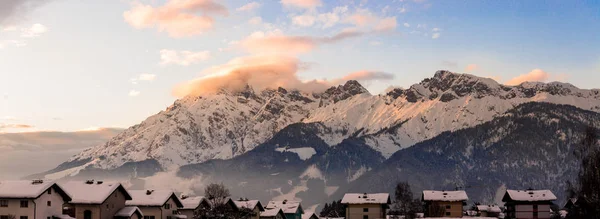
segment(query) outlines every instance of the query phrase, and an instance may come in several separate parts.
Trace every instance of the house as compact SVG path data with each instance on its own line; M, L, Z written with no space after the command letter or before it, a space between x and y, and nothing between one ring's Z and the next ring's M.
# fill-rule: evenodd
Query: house
M181 215L185 215L188 219L193 219L196 212L204 211L208 209L210 209L210 205L208 201L203 197L202 196L194 197L190 197L183 195L185 196L181 196L180 200L183 205L183 207L178 209Z
M538 219L549 219L551 216L551 211L550 207L557 198L550 190L507 190L502 200L505 204L506 208L506 218L511 219L529 218Z
M266 209L281 209L284 213L287 219L302 219L302 215L304 214L304 211L301 205L301 202L297 201L291 201L285 200L283 201L270 201L267 206Z
M348 219L383 219L387 218L386 211L391 203L390 198L388 193L367 194L367 193L362 194L358 193L346 193L341 202L342 204L346 205L346 213L345 217Z
M169 190L130 190L129 192L131 195L132 199L125 202L126 206L137 206L142 212L144 216L144 219L166 219L183 218L187 218L185 215L181 215L178 209L183 207L183 205L175 193Z
M261 219L287 219L285 214L281 208L275 208L273 209L267 209L263 212L261 213L260 218Z
M463 208L466 204L468 197L465 191L441 191L425 190L422 195L422 199L425 204L425 217L448 217L459 218L463 217Z
M0 181L0 218L5 219L10 215L15 217L17 219L49 219L57 217L63 217L62 212L63 204L71 200L71 198L60 186L53 182L40 180L35 180L31 181Z
M264 212L265 210L260 202L261 201L256 200L240 199L236 201L234 201L231 199L229 199L228 204L235 211L239 211L245 209L252 211L252 214L247 218L252 219L259 219L260 217L261 212Z
M58 183L71 197L73 199L63 206L63 213L78 219L110 219L114 218L115 214L125 207L125 202L132 199L127 191L120 183L89 180L86 181L72 181L64 183Z
M303 219L319 219L319 217L314 213L305 213L302 218Z
M115 214L114 218L117 219L140 219L144 218L144 216L140 209L137 207L124 207Z
M478 215L478 216L485 217L499 217L502 212L500 206L496 205L477 205L476 208Z

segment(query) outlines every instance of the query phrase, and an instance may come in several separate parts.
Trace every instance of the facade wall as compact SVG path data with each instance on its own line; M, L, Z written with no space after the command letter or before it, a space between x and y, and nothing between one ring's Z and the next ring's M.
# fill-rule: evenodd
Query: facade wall
M379 219L386 218L385 212L382 205L372 204L357 204L355 205L348 205L346 209L346 218L349 219L362 219L366 216L370 219ZM366 208L367 212L364 212Z
M101 219L112 219L117 212L125 206L126 199L123 193L118 189L117 189L106 199L100 207L101 211Z
M532 203L530 204L516 204L513 206L507 206L509 211L507 216L511 218L522 219L548 219L551 217L550 212L550 204L540 204Z
M445 202L439 201L437 202L429 202L427 205L427 210L429 213L428 217L448 217L459 218L463 217L463 202ZM431 214L435 214L436 208L441 208L443 211L442 215L433 215Z
M84 213L89 210L91 213L91 218L94 219L101 219L100 216L101 210L99 205L70 205L75 208L75 218L78 219L84 219Z
M171 197L165 204L169 204L170 206L170 208L168 209L165 208L165 205L164 205L160 207L162 210L162 218L160 219L166 219L170 216L174 215L173 212L178 210L178 208L175 202ZM155 218L158 219L160 218Z
M187 209L183 210L179 210L179 212L183 215L187 216L188 219L193 219L194 214L194 210L190 209Z
M8 207L0 207L0 215L13 215L17 218L15 219L19 219L23 216L25 216L29 219L46 219L55 215L62 215L62 207L64 203L63 197L52 188L48 188L50 189L46 191L35 200L29 199L0 199L1 200L8 200ZM21 208L21 201L27 201L28 204L26 208ZM48 202L50 202L50 206L48 206ZM50 191L50 194L47 192Z
M144 217L154 216L154 219L162 219L162 214L161 207L137 207L141 210Z
M251 219L260 219L260 209L257 207L256 206L253 210L254 214L253 218L252 216Z

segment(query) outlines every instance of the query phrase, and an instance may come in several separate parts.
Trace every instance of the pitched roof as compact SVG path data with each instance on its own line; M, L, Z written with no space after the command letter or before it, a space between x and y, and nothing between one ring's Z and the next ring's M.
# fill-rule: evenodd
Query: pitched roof
M284 214L283 210L279 208L275 208L273 209L268 209L261 213L260 216L263 217L274 217L281 213L282 214Z
M319 219L319 218L316 214L311 212L312 213L306 213L302 215L302 219L308 219L315 218Z
M127 200L131 200L131 196L123 186L119 183L114 182L90 181L68 181L70 182L60 183L61 187L73 198L69 203L78 204L101 204L112 194L117 190L121 191Z
M425 201L451 201L449 202L458 201L467 201L468 199L467 193L464 191L442 191L424 190L423 193L422 199Z
M126 206L163 206L171 197L176 204L178 208L183 207L183 205L179 199L174 193L173 191L167 190L131 190L128 192L132 195L132 200L126 201Z
M501 210L499 206L497 205L477 205L477 210L479 211L488 212L497 213L501 213Z
M129 207L125 207L119 210L114 216L117 217L126 217L128 218L132 216L137 213L140 219L144 217L142 212L141 211L138 207L130 206Z
M388 204L391 202L388 193L380 193L372 194L362 193L364 194L356 193L349 193L345 194L341 202L343 204Z
M206 201L205 197L201 196L196 196L198 197L184 197L180 198L180 200L183 206L181 209L185 209L192 210L198 208L203 201Z
M36 199L49 189L52 188L62 196L65 201L71 201L71 196L64 191L61 187L54 182L50 181L36 180L31 181L25 180L20 180L18 181L0 181L0 198L15 198L32 199Z
M266 209L274 209L281 208L284 213L289 214L294 214L298 212L302 213L303 215L304 211L301 205L301 202L297 201L289 201L285 200L283 201L270 201L267 206Z
M239 201L234 201L230 199L230 200L234 205L237 209L246 208L252 210L258 207L260 211L264 211L264 209L262 205L259 200L255 200Z
M504 197L503 198L502 202L515 201L527 202L548 201L554 201L558 198L549 190L507 190Z

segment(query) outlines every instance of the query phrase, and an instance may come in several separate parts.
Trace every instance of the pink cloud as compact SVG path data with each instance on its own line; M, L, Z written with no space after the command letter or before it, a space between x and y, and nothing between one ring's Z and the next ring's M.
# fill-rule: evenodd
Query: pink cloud
M468 64L465 68L465 72L472 72L478 69L478 65L476 64Z
M173 90L173 96L180 97L191 95L195 96L216 93L222 90L230 92L238 92L244 89L248 85L257 91L269 88L273 89L280 87L307 92L321 92L332 86L342 83L348 80L370 81L371 80L385 80L392 79L394 76L388 73L372 71L362 71L353 73L343 77L329 80L314 80L304 81L299 79L297 73L307 69L307 65L296 58L288 56L276 55L268 55L266 56L253 56L236 58L225 64L209 68L203 71L207 76L196 79L177 85Z
M551 75L544 71L540 69L535 69L530 72L529 73L520 75L512 79L505 83L507 85L515 86L525 82L544 82L548 81L551 77Z
M154 7L150 5L145 5L139 2L134 2L131 9L123 14L125 21L135 28L139 29L150 28L155 28L162 32L166 32L172 37L186 37L198 35L212 28L214 24L214 19L208 15L215 14L226 16L229 11L222 5L211 0L169 0L165 5L158 7ZM202 15L198 15L195 13L202 13Z
M240 46L249 53L256 54L285 54L292 55L306 53L311 51L322 44L330 44L350 38L357 37L364 35L366 33L353 30L347 30L330 37L295 36L289 36L279 33L265 34L261 32L258 32L241 41Z
M321 6L322 4L321 0L281 0L281 4L285 6L292 7L302 8L309 9Z

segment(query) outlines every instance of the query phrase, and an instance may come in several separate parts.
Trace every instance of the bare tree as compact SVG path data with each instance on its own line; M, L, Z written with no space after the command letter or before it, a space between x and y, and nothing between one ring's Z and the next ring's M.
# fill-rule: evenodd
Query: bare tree
M585 132L585 135L579 148L575 151L575 155L579 157L581 161L581 167L578 178L578 183L574 186L569 183L569 187L567 190L570 196L576 196L577 200L575 205L568 214L568 218L572 218L576 219L580 218L593 219L600 219L600 148L598 144L599 135L598 134L598 130L592 127L588 127Z
M218 184L212 183L214 184L209 184L205 189L205 195L211 205L212 208L217 208L222 206L225 205L228 199L231 195L229 189L226 188L223 183Z

